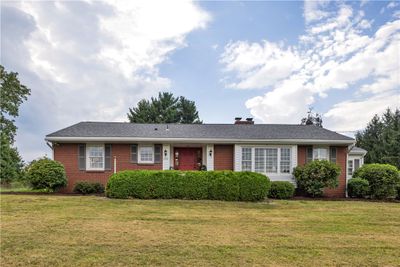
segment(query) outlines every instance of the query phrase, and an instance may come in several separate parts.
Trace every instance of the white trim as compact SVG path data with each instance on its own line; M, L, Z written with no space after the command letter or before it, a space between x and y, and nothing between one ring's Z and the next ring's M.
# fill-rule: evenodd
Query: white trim
M86 171L104 171L105 169L105 145L102 143L87 143L85 147L86 159ZM89 152L89 148L91 147L102 147L103 151L103 168L92 168L90 167Z
M235 144L234 147L234 171L241 171L242 169L242 147L239 145Z
M243 139L203 138L157 138L135 137L46 137L44 140L54 142L60 141L67 142L84 142L91 141L114 142L140 142L144 141L153 142L170 142L193 143L210 143L210 142L219 144L226 143L233 143L244 144L248 143L259 144L285 144L289 145L298 144L324 144L328 145L339 144L355 144L355 140L329 140L307 139Z
M207 159L206 163L206 167L208 171L213 171L214 169L214 153L215 155L214 145L212 144L208 144L206 147L206 159ZM211 154L210 156L210 152L211 150Z
M255 171L255 148L270 148L277 149L277 172L264 172L262 173L268 176L272 175L273 176L288 176L292 177L293 168L298 165L297 164L297 146L281 145L265 145L250 144L246 145L235 145L235 150L240 153L240 161L237 162L238 167L237 165L236 169L241 171L242 158L241 154L242 152L242 148L251 148L252 150L252 158L251 162L252 164L252 168L251 166L252 171ZM280 170L280 149L282 148L289 148L290 150L290 172L288 173L281 173Z
M154 145L145 145L139 144L138 147L138 163L141 164L154 164L154 159L155 155L154 154L155 152ZM147 147L148 147L152 149L152 160L150 161L142 161L141 158L141 149Z
M170 144L163 144L162 147L162 152L161 150L163 162L163 170L169 170L171 165L171 160L170 162L171 157L170 148L171 148ZM163 152L167 151L166 152L166 153Z

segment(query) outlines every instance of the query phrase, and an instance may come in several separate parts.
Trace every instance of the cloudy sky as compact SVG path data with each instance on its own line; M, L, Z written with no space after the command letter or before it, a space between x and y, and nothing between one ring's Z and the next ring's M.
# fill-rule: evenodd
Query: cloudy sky
M375 1L237 2L141 1L69 1L13 2L1 1L1 64L9 71L17 71L21 81L32 90L32 94L22 106L18 123L17 145L26 162L50 152L44 141L44 135L80 121L127 121L126 111L141 99L156 95L160 91L169 91L196 101L202 119L207 123L231 123L235 116L254 117L257 123L298 123L309 107L323 114L324 126L335 131L346 132L362 129L375 113L381 113L388 107L400 107L400 5L396 2Z

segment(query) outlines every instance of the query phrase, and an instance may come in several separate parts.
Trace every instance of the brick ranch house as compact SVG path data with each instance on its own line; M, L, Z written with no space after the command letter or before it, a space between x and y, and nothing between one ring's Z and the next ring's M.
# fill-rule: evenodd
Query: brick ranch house
M293 168L315 159L325 159L337 163L341 168L338 189L325 189L325 196L332 197L345 197L347 180L355 168L354 159L359 158L357 168L362 164L363 151L358 151L352 158L351 168L347 165L355 140L351 138L323 128L311 125L267 124L256 124L250 119L242 120L237 117L234 124L143 124L112 122L81 122L48 135L44 138L53 151L53 158L65 166L68 184L63 192L71 192L76 181L96 181L106 184L108 179L114 172L131 169L167 170L171 169L184 170L198 170L202 168L208 170L254 171L265 174L273 181L289 181L295 183L292 173Z

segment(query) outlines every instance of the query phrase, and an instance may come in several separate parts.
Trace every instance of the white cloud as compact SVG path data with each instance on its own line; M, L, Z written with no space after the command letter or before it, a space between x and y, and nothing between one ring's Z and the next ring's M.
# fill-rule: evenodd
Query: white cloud
M398 6L400 4L397 2L393 1L389 3L386 7L390 9L390 8L394 8Z
M261 44L256 43L250 44L247 42L241 42L232 43L227 45L220 61L225 65L225 71L230 72L235 72L241 80L238 82L227 82L229 87L241 89L254 88L262 88L266 86L271 85L291 74L294 71L299 69L302 64L298 55L289 48L288 49L284 49L276 44L265 41Z
M329 16L329 12L325 10L323 10L323 7L327 5L329 2L329 0L305 0L304 3L304 17L307 23L311 23L311 22L320 20Z
M333 106L325 115L332 125L335 125L335 131L351 131L364 128L370 119L376 114L382 114L385 109L389 108L394 109L399 106L400 101L399 90L396 94L382 94L376 95L372 97L359 100L350 100L338 103Z
M142 98L154 95L157 91L168 89L172 81L159 75L158 66L167 60L172 52L187 45L185 41L186 35L195 30L204 28L211 19L210 15L193 2L185 1L160 2L150 1L84 1L74 1L66 2L57 2L2 2L2 37L1 41L2 63L7 70L18 71L22 82L32 89L32 94L23 106L17 122L19 127L17 144L25 159L30 160L38 155L46 148L43 139L46 134L82 120L126 120L126 110Z
M356 12L349 6L339 2L336 14L322 13L327 15L317 19L305 18L308 23L305 35L299 37L300 45L285 50L284 45L263 41L259 43L251 43L240 41L230 43L225 47L225 51L221 56L221 62L227 72L227 76L224 80L232 81L226 85L236 89L267 89L264 95L254 97L246 101L246 106L257 119L267 123L298 123L310 104L315 104L318 98L326 98L332 90L343 90L347 100L338 103L331 108L327 107L324 125L333 129L350 130L359 129L369 121L371 113L381 113L388 106L400 105L398 98L400 86L400 51L400 20L390 21L380 26L373 36L364 32L371 27L372 21L365 20L363 11ZM348 112L366 111L371 104L377 105L368 112L363 112L345 117ZM323 13L325 2L321 4L313 2L312 6ZM289 55L285 57L271 57L269 51L276 55ZM277 72L278 68L285 71ZM353 118L355 123L351 125ZM265 49L271 47L275 49Z

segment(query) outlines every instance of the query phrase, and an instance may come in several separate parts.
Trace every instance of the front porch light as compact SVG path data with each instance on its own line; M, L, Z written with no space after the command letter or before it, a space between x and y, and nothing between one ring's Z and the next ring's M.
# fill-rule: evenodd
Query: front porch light
M211 158L212 154L212 149L210 149L209 151L209 155Z
M164 152L164 156L167 157L168 152L165 148Z

